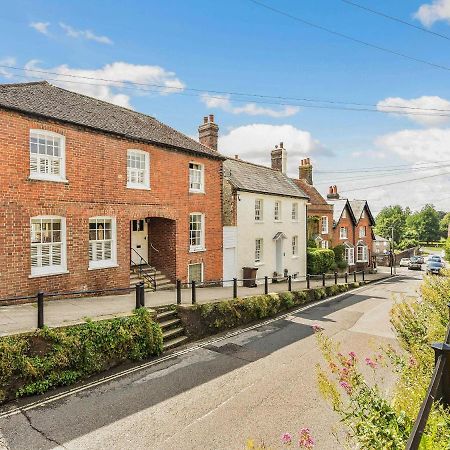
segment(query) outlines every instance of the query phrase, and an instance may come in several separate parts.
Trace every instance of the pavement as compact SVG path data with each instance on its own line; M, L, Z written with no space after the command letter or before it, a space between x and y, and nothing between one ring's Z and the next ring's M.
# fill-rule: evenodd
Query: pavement
M355 351L361 360L376 353L380 345L397 344L389 324L388 313L396 296L416 295L422 274L399 269L399 276L362 287L341 296L309 305L287 315L199 343L194 343L158 359L119 370L69 389L61 389L44 396L25 399L6 405L0 412L0 432L10 450L25 450L62 448L69 449L235 450L243 449L249 437L274 449L281 448L280 435L287 431L296 433L301 427L309 427L316 441L315 450L343 449L345 444L337 442L333 433L344 436L339 420L317 390L315 364L324 363L310 325L318 323L333 340L341 342L341 352ZM391 392L395 377L390 371L382 372L382 387L387 393Z
M55 300L46 300L44 310L44 324L50 327L65 326L82 322L87 318L96 319L105 319L130 314L135 307L135 295L133 291L131 294L98 297L72 298L66 298ZM37 325L37 311L36 302L27 304L0 306L0 336L22 333L35 330ZM196 293L197 303L204 303L233 297L231 285L230 287L213 287L197 288ZM162 291L146 292L145 301L147 307L153 307L167 305L176 303L176 292L172 290ZM259 284L256 288L250 288L238 287L238 296L244 296L264 294L264 284ZM282 292L288 290L287 283L274 283L269 285L269 292ZM382 272L374 274L366 274L364 279L375 280L386 276L387 268L382 268ZM182 303L190 304L192 300L190 289L182 289ZM306 289L306 281L292 281L292 290ZM320 286L322 282L319 276L311 281L311 286ZM334 279L326 279L326 285L334 284ZM342 276L338 282L344 282ZM361 273L356 277L361 280ZM353 279L352 275L349 279Z

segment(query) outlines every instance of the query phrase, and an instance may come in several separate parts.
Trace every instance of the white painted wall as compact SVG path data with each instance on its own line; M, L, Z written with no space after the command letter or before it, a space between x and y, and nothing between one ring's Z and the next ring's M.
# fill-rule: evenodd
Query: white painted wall
M236 277L238 277L237 266L237 227L231 226L224 226L223 229L223 280L231 280ZM232 285L232 281L224 283L225 286Z
M283 243L283 269L287 269L290 275L297 273L299 277L306 277L306 199L293 198L244 192L239 192L237 203L237 255L236 274L237 278L242 278L242 266L258 267L257 277L271 276L276 270L276 242L272 238L279 232L283 232L287 237ZM255 241L258 237L263 239L263 261L255 264ZM256 199L263 199L263 222L255 222L254 212ZM274 209L275 201L281 202L281 220L277 222L274 219ZM293 257L292 252L292 236L298 236L298 257ZM292 206L293 202L298 203L298 222L292 221Z

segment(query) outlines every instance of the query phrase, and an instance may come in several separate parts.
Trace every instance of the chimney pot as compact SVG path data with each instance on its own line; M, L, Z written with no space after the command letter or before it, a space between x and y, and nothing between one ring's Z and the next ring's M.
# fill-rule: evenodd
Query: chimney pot
M283 147L283 143L280 143L280 145L281 146L275 145L275 149L271 151L271 165L272 169L277 170L285 174L286 172L287 158L286 151Z
M279 144L280 148L283 148L283 142L280 142L280 146Z
M208 123L208 116L204 116L204 124Z
M304 180L310 185L314 184L313 183L313 168L311 164L310 163L310 159L308 158L304 158L306 159L302 159L299 168L299 178Z
M236 161L237 160L239 159L239 155L236 154L235 157Z
M209 122L214 123L214 116L215 115L211 114L209 116Z

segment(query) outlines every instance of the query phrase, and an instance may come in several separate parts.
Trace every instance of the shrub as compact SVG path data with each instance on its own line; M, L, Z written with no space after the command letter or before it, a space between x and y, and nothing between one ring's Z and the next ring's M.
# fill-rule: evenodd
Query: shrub
M321 249L307 248L307 269L309 274L318 274L325 273L331 269L335 261L334 257L335 258L333 250L327 249Z
M153 321L149 312L145 309L139 309L132 316L103 321L91 322L64 328L45 328L34 333L0 338L0 402L11 397L42 393L53 387L70 384L82 378L109 368L127 360L139 360L162 353L162 334L160 326Z

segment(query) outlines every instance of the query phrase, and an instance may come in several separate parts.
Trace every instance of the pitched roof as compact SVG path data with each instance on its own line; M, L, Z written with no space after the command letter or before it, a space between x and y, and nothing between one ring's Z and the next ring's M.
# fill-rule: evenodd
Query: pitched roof
M364 210L365 209L367 210L369 218L373 225L375 221L368 206L368 204L366 200L350 200L349 203L357 222L359 221Z
M309 198L291 179L279 171L263 166L236 159L227 159L224 163L224 175L237 190L252 192L275 195L304 198Z
M195 153L208 157L223 159L220 154L170 127L147 115L103 101L54 86L45 81L40 82L13 84L0 84L0 108L10 109L30 114L75 124L137 140L166 146L191 153Z
M355 217L350 205L349 201L346 199L337 199L333 200L329 200L329 204L333 205L333 220L336 225L339 221L341 217L343 210L347 207L354 223L356 223Z
M309 198L312 205L328 206L331 211L331 207L324 198L314 186L306 182L306 180L300 179L291 179L302 191L306 193Z

